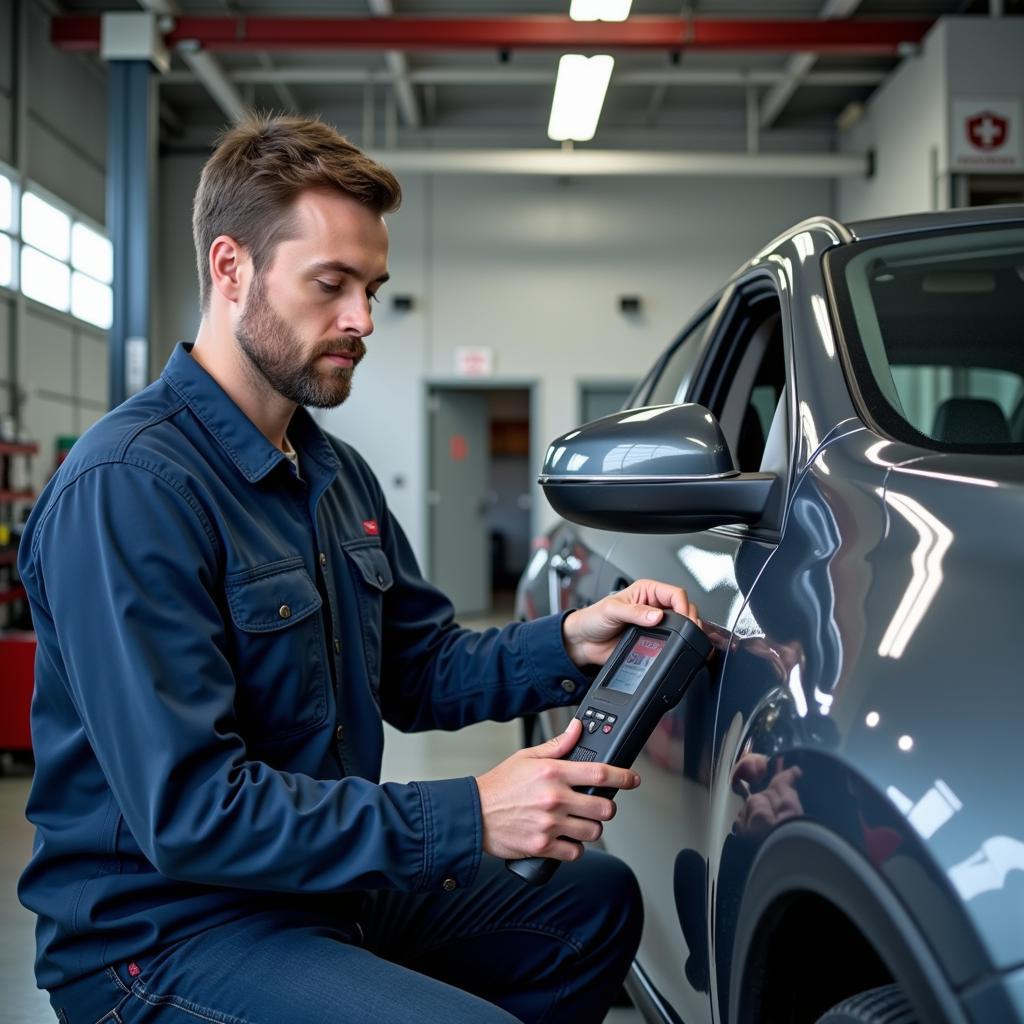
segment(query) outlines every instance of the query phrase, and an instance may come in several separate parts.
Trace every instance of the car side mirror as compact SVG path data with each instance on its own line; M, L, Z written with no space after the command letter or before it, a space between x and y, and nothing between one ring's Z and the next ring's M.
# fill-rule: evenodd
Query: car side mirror
M548 447L539 481L552 507L567 520L596 528L636 533L667 533L690 532L727 524L756 524L772 507L779 479L772 473L739 473L717 419L706 408L692 403L627 410L599 419L559 437Z

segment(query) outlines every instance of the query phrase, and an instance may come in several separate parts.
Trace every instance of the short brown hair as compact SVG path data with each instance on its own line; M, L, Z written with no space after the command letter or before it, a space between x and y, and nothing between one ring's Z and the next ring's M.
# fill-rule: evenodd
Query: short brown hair
M339 190L382 215L399 208L402 190L394 175L321 120L286 116L255 115L222 133L210 158L204 166L193 204L193 228L202 310L206 310L212 285L209 267L209 249L218 235L227 234L248 250L257 273L268 265L276 246L293 229L289 209L301 193L310 189Z

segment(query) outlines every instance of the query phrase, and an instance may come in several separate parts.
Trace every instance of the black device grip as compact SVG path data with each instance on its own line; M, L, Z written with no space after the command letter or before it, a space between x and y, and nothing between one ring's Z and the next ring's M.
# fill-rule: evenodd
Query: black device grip
M553 858L533 857L518 859L507 859L505 863L508 870L517 875L531 885L539 886L548 882L562 861ZM592 795L599 795L613 800L618 790L613 788L576 787L577 791ZM577 840L565 840L573 843Z

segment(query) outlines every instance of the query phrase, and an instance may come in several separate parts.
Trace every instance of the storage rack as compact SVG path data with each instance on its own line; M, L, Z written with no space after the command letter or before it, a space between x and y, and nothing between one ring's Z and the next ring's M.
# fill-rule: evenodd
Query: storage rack
M31 442L0 441L0 524L7 524L11 529L9 539L0 548L0 608L7 609L4 616L6 625L11 625L10 608L25 600L25 590L17 579L16 566L20 522L16 522L16 514L20 511L19 506L34 501L36 495L32 489L19 486L14 473L14 460L18 458L30 460L38 454L38 444ZM31 479L31 472L25 472L24 479Z

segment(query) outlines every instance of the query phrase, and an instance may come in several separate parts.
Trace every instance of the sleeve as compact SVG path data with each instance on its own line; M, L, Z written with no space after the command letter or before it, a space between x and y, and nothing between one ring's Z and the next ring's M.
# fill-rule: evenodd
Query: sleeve
M472 778L426 783L377 785L359 778L324 780L276 769L249 758L234 713L235 679L228 655L217 537L199 503L187 490L151 468L121 463L100 465L82 474L51 503L34 534L29 568L47 614L47 626L67 676L65 682L87 738L133 836L156 869L168 877L195 883L281 891L330 892L352 889L440 890L446 878L468 885L478 869L482 843L478 795Z
M453 607L447 597L423 578L414 554L401 526L384 506L382 539L395 582L385 595L381 691L383 716L400 730L453 729L484 720L505 721L529 713L579 702L591 679L570 660L562 641L562 623L566 613L477 632L464 629L455 624Z

